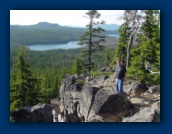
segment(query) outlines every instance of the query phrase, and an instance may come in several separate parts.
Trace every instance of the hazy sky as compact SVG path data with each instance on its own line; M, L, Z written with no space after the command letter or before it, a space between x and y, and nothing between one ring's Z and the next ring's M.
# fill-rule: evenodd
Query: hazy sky
M84 26L87 24L88 20L87 18L83 17L84 15L88 10L10 10L10 24L13 25L19 24L20 25L24 25L37 24L38 22L42 22L57 23L61 25L69 25ZM108 24L117 24L119 25L123 22L118 19L122 14L123 14L124 10L98 10L101 14L101 15L100 19L105 21Z

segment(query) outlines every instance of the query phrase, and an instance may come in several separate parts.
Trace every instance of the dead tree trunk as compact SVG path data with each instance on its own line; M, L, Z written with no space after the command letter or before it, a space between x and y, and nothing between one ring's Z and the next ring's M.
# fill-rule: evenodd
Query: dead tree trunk
M129 17L129 22L132 26L131 27L133 30L131 34L128 42L127 51L127 56L126 67L127 69L130 65L130 50L133 43L133 41L138 31L138 29L140 25L140 16L137 15L138 10L133 10L129 13L130 19Z
M134 32L133 32L130 37L127 48L127 57L126 68L128 68L130 64L130 49L133 42L134 36Z

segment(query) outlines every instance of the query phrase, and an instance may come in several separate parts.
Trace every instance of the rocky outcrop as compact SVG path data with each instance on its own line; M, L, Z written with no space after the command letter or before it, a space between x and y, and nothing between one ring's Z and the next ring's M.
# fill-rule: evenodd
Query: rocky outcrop
M13 111L11 114L11 115L13 122L53 122L52 107L51 105L45 104L40 104L40 103L32 107L28 106L22 108L18 110Z
M141 110L131 117L125 118L124 117L123 122L160 122L160 116L155 109L148 107L142 109Z
M61 111L60 110L59 104L60 106L60 104L58 99L52 99L51 102L51 104L53 107L52 113L53 117L53 122L58 122L58 113L59 115Z
M31 107L29 106L25 106L27 107L24 107L18 110L16 110L11 113L12 121L13 122L31 122Z
M59 118L54 121L63 122L122 122L156 122L160 121L160 95L158 91L160 91L159 86L149 87L149 91L146 85L136 82L132 82L134 83L128 85L124 85L124 89L125 95L123 96L117 94L115 87L115 83L112 83L112 76L99 75L88 80L88 77L82 78L74 76L66 76L63 80L60 89L60 99L52 103L52 105L56 106L58 110L55 110L54 116ZM77 80L82 80L84 84L78 84ZM144 116L141 115L144 114Z
M151 93L160 94L160 85L157 85L149 87L148 91Z
M124 91L128 92L126 93L133 97L136 96L140 96L141 93L143 93L148 89L146 85L141 83L135 82L132 83L132 84L125 86L124 87Z
M39 104L32 107L28 106L21 108L23 109L16 110L11 114L13 121L18 122L160 122L160 86L158 85L149 87L149 88L145 85L137 82L133 82L130 84L124 85L124 95L122 96L118 94L116 90L115 85L112 81L113 76L99 75L101 76L91 77L84 75L75 75L71 76L67 74L61 82L60 91L60 98L51 100L51 105L47 104Z
M59 122L91 122L95 121L106 122L110 122L121 121L123 116L129 114L132 109L132 105L130 101L126 98L118 94L115 94L113 89L111 88L113 87L100 87L96 86L101 84L109 77L103 75L101 76L96 77L92 80L91 84L86 84L82 86L77 84L76 82L78 78L74 76L66 76L63 80L61 84L60 91L60 101L56 100L59 108L61 109L53 115L57 116ZM54 103L51 104L54 105Z
M143 104L145 103L141 103L140 101L137 102L140 102L140 109L132 116L131 117L123 118L123 122L160 122L160 101L158 98L156 102L150 102L145 105ZM136 106L134 103L133 105L136 107ZM147 100L149 99L144 99ZM150 99L149 101L151 101ZM142 104L142 107L141 105Z
M123 122L160 122L160 90L160 86L156 85L158 86L153 86L149 87L149 88L146 92L142 93L138 96L130 96L130 98L129 98L135 109L134 111L133 109L133 116L127 117L128 118L123 118Z
M130 112L131 109L132 111L132 105L130 101L124 97L118 94L114 94L114 92L109 88L103 88L99 90L96 95L92 106L91 111L92 115L91 113L88 118L88 121L90 117L94 115L98 115L102 117L104 121L109 122L120 121L122 118L124 116Z

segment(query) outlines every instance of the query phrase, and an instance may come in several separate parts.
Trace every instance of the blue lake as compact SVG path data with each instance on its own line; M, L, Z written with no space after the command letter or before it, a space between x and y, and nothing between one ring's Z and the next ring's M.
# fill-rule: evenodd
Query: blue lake
M60 44L46 44L44 45L40 44L28 46L26 47L29 48L31 50L42 51L46 50L59 49L72 49L84 47L77 44L79 42L77 41L69 41L68 43Z
M43 51L47 50L60 49L72 49L84 47L85 46L82 46L78 45L78 42L80 41L69 41L68 43L60 44L37 44L29 46L26 47L30 49L30 50ZM115 37L119 38L119 35L113 34L106 34L110 37Z

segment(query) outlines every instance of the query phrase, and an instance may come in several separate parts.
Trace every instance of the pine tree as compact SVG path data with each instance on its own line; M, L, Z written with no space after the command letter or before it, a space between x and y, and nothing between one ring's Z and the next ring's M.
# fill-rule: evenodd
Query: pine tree
M140 27L141 13L138 12L138 10L125 10L124 15L120 18L124 20L124 23L120 26L119 31L118 29L120 35L119 40L117 46L115 50L115 53L114 58L112 64L113 65L115 60L117 57L122 59L124 63L125 65L126 63L126 68L128 68L130 64L130 52L131 46L132 46L138 31L139 25Z
M119 35L118 43L115 49L115 52L114 57L112 61L111 66L112 66L116 63L113 61L116 61L116 58L121 58L123 60L124 64L126 64L127 50L127 45L129 36L131 32L130 33L130 28L128 23L126 20L120 27L118 31L120 36Z
M153 75L147 70L145 68L146 63L149 63L153 68L153 66L157 69L159 69L160 61L160 37L159 24L157 18L158 20L158 12L153 10L146 10L145 13L145 19L141 27L141 32L139 36L139 42L138 46L134 49L132 51L131 67L128 70L129 76L137 79L144 83L154 84L158 84L160 81L159 75Z
M83 72L82 65L82 60L78 57L77 56L73 63L72 70L72 74L78 74L78 75L82 73Z
M11 83L11 89L10 98L12 103L15 103L16 108L22 107L26 105L32 105L38 102L37 97L37 91L38 90L34 89L37 82L37 79L35 78L33 78L31 70L29 64L25 62L24 57L25 52L26 48L21 46L17 56L18 60L16 67L18 71L17 73L16 80L12 85ZM14 104L13 105L14 107Z
M105 59L105 65L108 66L109 66L111 60L111 56L109 50L109 49L106 48L105 51L104 55Z
M90 72L93 68L94 67L93 56L95 52L95 51L100 50L104 49L102 48L104 47L100 45L100 42L105 41L105 36L102 36L101 34L104 30L100 27L95 27L104 23L104 21L98 22L100 21L96 21L96 19L99 19L101 14L96 10L90 10L84 15L86 15L85 17L89 19L89 23L87 26L86 24L87 30L80 38L80 40L79 44L82 45L86 45L86 50L82 51L82 57L85 58L86 58L84 65L83 63L83 67L84 67Z

